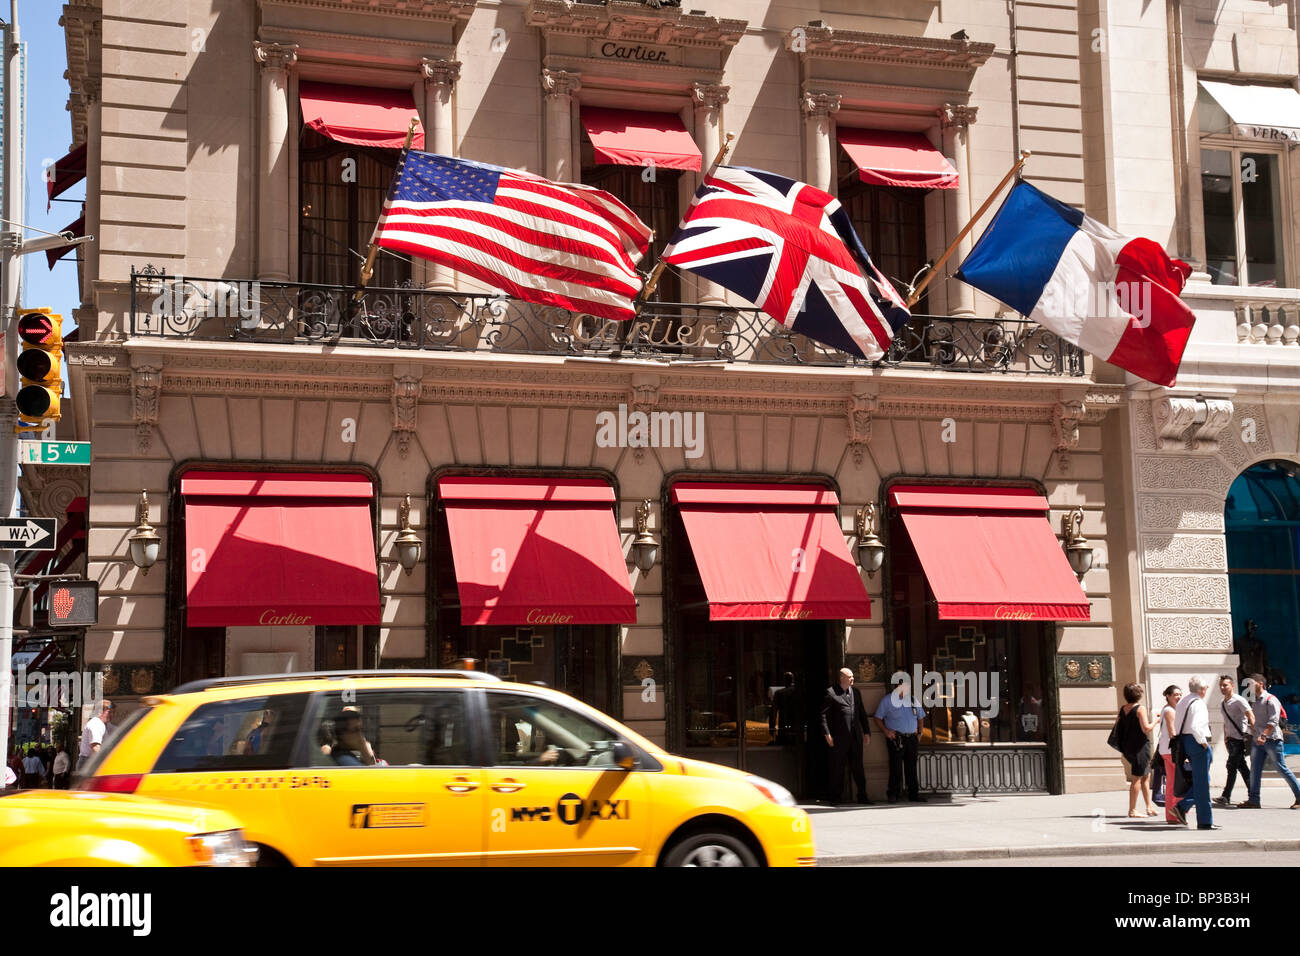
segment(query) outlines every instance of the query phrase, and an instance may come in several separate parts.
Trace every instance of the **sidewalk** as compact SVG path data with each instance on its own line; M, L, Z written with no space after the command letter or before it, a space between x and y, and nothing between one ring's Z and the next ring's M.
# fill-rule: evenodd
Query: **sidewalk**
M1206 850L1300 850L1300 810L1289 810L1294 798L1282 782L1273 787L1266 781L1262 793L1263 810L1214 808L1213 820L1224 828L1216 831L1197 831L1194 811L1188 814L1189 827L1171 825L1161 817L1134 820L1127 816L1128 791L1057 795L929 796L926 804L876 802L873 806L832 808L813 804L804 806L811 818L819 865L842 865L992 858L1023 858L1030 864L1042 857L1162 851L1170 848ZM1246 799L1245 789L1239 787L1234 802Z

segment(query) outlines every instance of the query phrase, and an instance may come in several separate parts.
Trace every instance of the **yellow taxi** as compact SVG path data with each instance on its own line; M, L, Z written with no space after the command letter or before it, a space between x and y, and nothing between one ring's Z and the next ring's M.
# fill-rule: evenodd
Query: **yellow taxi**
M136 793L228 810L259 849L261 865L487 865L795 866L815 862L809 818L783 786L736 770L672 755L604 714L556 690L498 680L477 671L373 671L212 679L182 686L171 695L149 698L93 760L79 786L92 791Z
M249 866L256 860L256 848L246 843L234 819L225 811L121 794L31 790L13 792L0 798L0 867L58 866L69 867L128 866Z

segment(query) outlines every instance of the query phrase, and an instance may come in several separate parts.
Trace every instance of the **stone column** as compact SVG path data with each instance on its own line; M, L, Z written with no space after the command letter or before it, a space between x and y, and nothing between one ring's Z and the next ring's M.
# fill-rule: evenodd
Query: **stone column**
M809 184L830 193L835 168L831 139L832 125L831 115L840 108L841 94L822 91L808 91L803 95L802 108L805 115L806 180Z
M461 62L438 58L424 58L420 64L425 86L425 149L430 152L451 156L455 154L452 94L460 73ZM455 272L447 266L415 257L413 261L413 281L427 289L446 292L456 290Z
M714 161L722 144L721 108L728 100L729 86L701 83L697 82L692 85L694 116L695 141L702 154L702 173L697 179L697 185ZM722 287L710 281L695 276L698 304L708 306L726 306L725 292Z
M975 121L977 107L946 104L940 111L944 153L958 173L958 188L945 190L946 209L949 232L946 240L966 225L973 211L970 192L968 150L968 126ZM950 316L975 316L974 289L963 282L955 280L946 284ZM953 272L965 259L973 246L973 231L963 238L944 268L945 272ZM941 277L936 277L935 282L941 281Z
M102 152L101 121L101 77L87 77L83 82L81 94L86 111L86 141L87 146L86 167L85 234L95 236L97 241L82 244L83 267L81 301L83 309L95 310L94 295L94 282L99 276L99 245L102 240L101 215L101 174Z
M580 88L580 73L546 69L541 74L541 81L546 97L547 134L546 177L559 182L572 182L577 180L579 174L573 154L572 121L572 97Z
M288 281L289 275L290 222L289 129L291 113L289 99L289 71L296 61L298 45L254 42L255 59L261 65L260 116L260 159L261 193L258 204L258 278L267 281Z

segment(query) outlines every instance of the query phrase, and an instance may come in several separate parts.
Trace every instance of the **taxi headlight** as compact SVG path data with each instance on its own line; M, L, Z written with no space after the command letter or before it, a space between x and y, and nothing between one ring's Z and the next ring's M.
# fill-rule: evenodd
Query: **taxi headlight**
M782 786L770 780L756 776L751 775L746 778L748 782L762 793L767 799L781 806L794 807L798 805L791 792Z
M235 829L194 835L186 839L198 865L223 867L252 866L256 860L256 848L244 842L242 830Z

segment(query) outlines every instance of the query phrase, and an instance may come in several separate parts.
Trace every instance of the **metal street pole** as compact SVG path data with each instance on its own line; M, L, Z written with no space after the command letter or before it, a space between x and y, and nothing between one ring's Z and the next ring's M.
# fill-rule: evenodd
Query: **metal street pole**
M15 358L17 345L16 310L19 304L21 265L21 200L25 163L20 151L20 72L17 0L10 0L10 18L4 52L3 142L4 156L3 191L4 231L0 238L0 288L3 292L3 329L3 395L0 399L0 513L13 518L17 484L18 437L15 433L17 377ZM0 739L5 745L4 758L7 763L12 699L12 639L15 550L0 548Z

